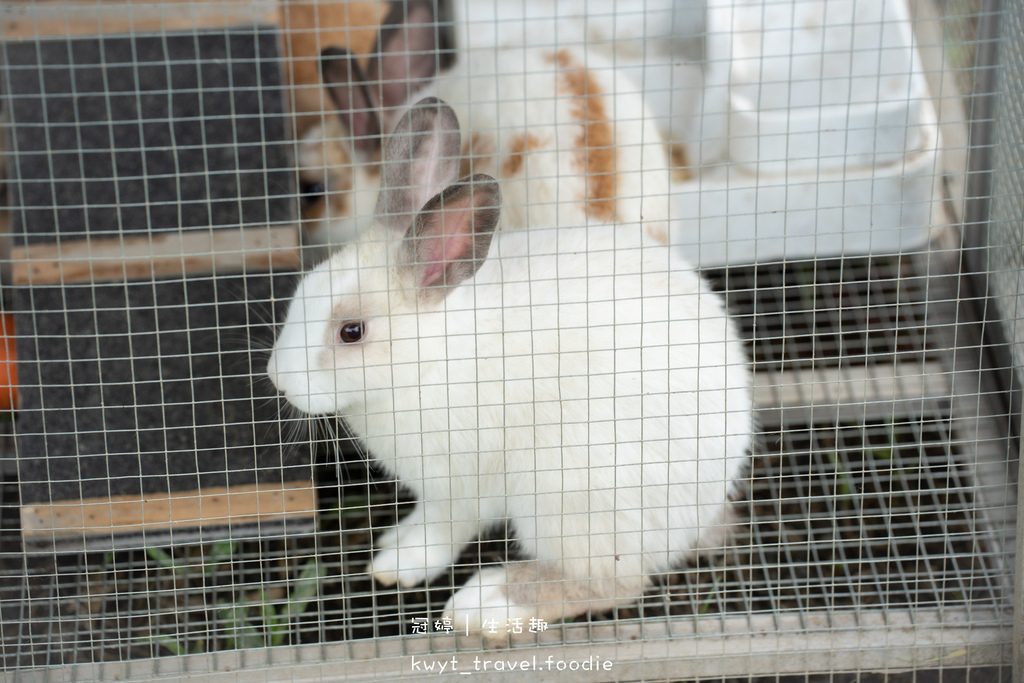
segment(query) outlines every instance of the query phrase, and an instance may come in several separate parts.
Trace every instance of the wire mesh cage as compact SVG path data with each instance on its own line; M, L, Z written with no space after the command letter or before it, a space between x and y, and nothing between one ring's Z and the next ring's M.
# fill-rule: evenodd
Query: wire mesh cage
M455 675L637 681L1013 681L1018 474L1021 262L1021 6L962 0L732 0L541 2L254 0L21 0L0 4L0 196L3 359L0 398L0 669L11 680L393 680Z

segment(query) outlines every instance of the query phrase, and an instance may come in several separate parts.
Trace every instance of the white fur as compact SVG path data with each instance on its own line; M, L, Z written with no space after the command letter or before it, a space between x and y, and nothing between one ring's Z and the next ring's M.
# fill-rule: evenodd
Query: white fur
M486 151L472 162L470 173L486 172L500 181L503 197L503 229L526 227L606 222L586 212L587 170L579 164L581 139L593 147L580 122L580 100L566 91L565 70L554 62L555 50L531 47L504 47L464 51L455 66L409 100L413 103L426 96L435 96L449 103L459 117L465 140L478 136L474 151ZM592 113L602 109L614 128L617 223L640 225L655 240L667 244L671 202L669 195L670 173L665 146L639 92L605 57L576 47L558 49L563 59L584 70L596 91L587 93ZM379 174L368 173L356 163L336 162L333 167L323 159L352 159L338 124L311 129L300 143L299 161L302 174L308 178L325 177L336 198L323 218L311 218L304 223L307 237L314 243L337 246L350 242L353 236L365 228L367 212L379 187ZM504 172L516 140L527 134L542 145L526 153L521 170L511 175ZM349 188L357 197L349 202L338 189Z
M409 586L437 577L484 527L508 517L524 553L536 560L483 571L449 600L446 615L478 628L494 615L533 616L550 621L637 600L651 576L665 571L701 546L701 537L724 519L727 503L747 460L751 431L750 377L744 349L719 297L670 249L647 240L632 226L551 223L525 231L497 231L481 269L436 305L425 305L398 259L400 240L381 225L374 226L302 279L267 368L271 379L293 405L312 414L341 414L381 466L410 488L421 503L384 538L371 566L381 583ZM334 342L336 326L343 320L366 320L365 341L347 345Z

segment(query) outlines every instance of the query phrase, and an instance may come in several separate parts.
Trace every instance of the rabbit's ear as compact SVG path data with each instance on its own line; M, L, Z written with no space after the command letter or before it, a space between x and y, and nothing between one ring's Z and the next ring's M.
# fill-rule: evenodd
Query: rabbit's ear
M437 98L425 98L408 111L386 143L381 191L377 200L376 214L388 227L404 232L412 223L414 216L428 201L456 179L458 173L461 142L458 119L451 107Z
M384 124L393 123L396 110L433 79L438 71L439 53L439 31L433 1L396 1L382 24L367 69L368 76L376 81L370 85L371 94L381 108Z
M406 234L402 247L406 267L412 267L421 302L439 302L454 288L475 274L485 260L500 214L500 191L498 183L490 176L478 174L450 186L427 202Z
M378 159L381 146L381 124L378 106L372 98L365 77L354 56L345 48L334 46L323 49L321 54L320 65L323 82L339 113L343 118L353 139L353 149L369 159Z

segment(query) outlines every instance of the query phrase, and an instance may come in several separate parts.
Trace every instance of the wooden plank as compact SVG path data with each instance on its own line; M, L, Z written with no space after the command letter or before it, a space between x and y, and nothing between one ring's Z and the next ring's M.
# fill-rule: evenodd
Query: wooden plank
M16 41L35 40L41 37L55 37L85 35L156 33L175 30L213 29L236 25L279 24L280 10L276 2L268 0L218 0L214 1L170 0L139 2L132 0L105 0L98 2L87 0L67 0L57 3L41 3L30 0L5 0L0 6L0 39Z
M201 680L210 683L265 683L271 681L318 683L325 681L427 680L440 673L443 662L446 682L464 673L475 683L501 683L522 680L556 683L567 681L675 680L682 671L689 678L735 678L826 671L855 674L862 671L910 672L921 669L1005 666L1012 660L1012 613L974 605L969 611L946 606L939 617L929 610L873 610L858 614L817 611L795 614L741 614L735 617L674 617L665 627L665 618L588 623L583 626L554 626L539 637L539 644L488 650L479 647L479 638L411 635L282 648L256 648L177 657L100 662L20 670L1 679L21 683L75 683L79 681L124 680L168 681ZM583 661L591 664L590 670L582 670Z
M920 402L927 398L943 398L951 395L953 376L949 368L941 362L930 361L925 363L911 362L884 364L845 368L833 367L815 367L781 372L767 371L754 373L754 402L756 407L763 409L820 407L834 412L837 406L849 407L861 415L869 405L879 406L883 411L891 412L893 403L899 401Z
M51 503L47 505L30 505L21 507L22 533L27 541L39 541L101 533L121 534L181 527L186 528L213 525L242 524L289 518L316 518L316 499L314 485L308 481L274 484L259 484L231 487L216 487L195 491L149 494L138 496L120 496Z
M300 265L299 233L297 225L284 227L177 231L141 237L80 240L55 244L38 244L12 249L12 277L14 285L45 285L156 278L214 273L221 274L258 272L295 269Z

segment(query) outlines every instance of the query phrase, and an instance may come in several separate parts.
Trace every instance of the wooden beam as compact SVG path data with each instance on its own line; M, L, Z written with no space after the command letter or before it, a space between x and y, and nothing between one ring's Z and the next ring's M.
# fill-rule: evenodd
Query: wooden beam
M174 30L213 29L239 25L280 24L280 8L275 1L263 0L217 0L213 2L196 2L192 0L152 0L140 2L136 0L64 0L58 3L42 3L31 0L4 0L0 5L0 40L35 40L41 37L54 37L84 35L157 33Z
M311 481L212 488L181 492L105 497L21 507L22 532L26 541L36 542L98 534L124 534L180 528L189 528L272 521L287 518L315 518L317 510L315 490Z
M188 276L213 273L226 274L296 269L300 264L299 231L297 226L281 226L237 229L190 230L156 234L150 237L79 240L54 244L40 244L14 248L11 254L12 280L15 285L44 285Z

